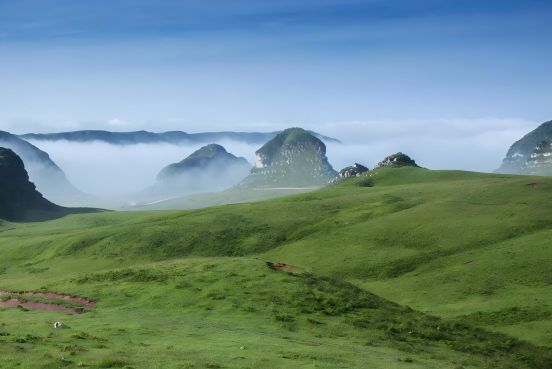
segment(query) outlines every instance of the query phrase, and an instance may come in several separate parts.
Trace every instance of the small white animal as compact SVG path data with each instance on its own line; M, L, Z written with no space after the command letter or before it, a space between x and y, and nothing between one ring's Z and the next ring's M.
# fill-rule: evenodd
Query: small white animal
M54 324L54 328L57 329L61 328L63 325L63 323L59 322L55 322Z

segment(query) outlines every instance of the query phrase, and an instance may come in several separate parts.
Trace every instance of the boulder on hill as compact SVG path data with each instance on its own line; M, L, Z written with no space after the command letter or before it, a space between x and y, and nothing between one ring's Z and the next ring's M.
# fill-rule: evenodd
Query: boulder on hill
M399 152L385 158L382 162L378 163L377 168L387 167L403 167L405 166L418 167L415 161L405 154Z
M370 170L366 167L358 163L355 163L351 166L349 166L344 168L339 171L339 178L344 178L355 177L360 175L365 172L369 171Z

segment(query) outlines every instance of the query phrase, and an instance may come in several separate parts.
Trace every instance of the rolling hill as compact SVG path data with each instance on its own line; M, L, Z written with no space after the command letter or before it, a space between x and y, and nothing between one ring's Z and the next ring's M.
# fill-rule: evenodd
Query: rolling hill
M370 171L321 190L262 202L222 206L190 211L114 213L75 215L49 222L29 224L3 224L0 233L0 289L12 291L53 291L92 298L97 304L78 315L15 309L1 310L0 353L6 365L26 368L67 366L157 368L340 368L362 367L391 368L549 368L552 364L552 295L550 288L552 219L551 202L552 178L431 170L415 167L385 167ZM52 330L51 323L62 319L68 329Z

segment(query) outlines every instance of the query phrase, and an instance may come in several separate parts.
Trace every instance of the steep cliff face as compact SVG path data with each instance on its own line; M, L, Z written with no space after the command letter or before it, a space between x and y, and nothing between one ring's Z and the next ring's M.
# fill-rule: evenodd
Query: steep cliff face
M47 153L43 151L26 141L16 136L4 131L0 131L0 146L13 150L23 161L31 179L42 193L49 198L62 203L66 200L79 199L86 199L86 196L75 188L66 177L64 172L54 163Z
M41 214L60 211L61 208L45 199L36 189L34 184L30 181L22 160L10 149L0 147L0 218L11 221L28 220L36 219Z
M54 219L70 214L97 212L100 209L80 208L67 208L59 206L45 199L30 180L24 164L22 160L15 152L8 148L0 147L0 219L17 222L26 221L38 221Z
M279 134L260 148L256 153L255 167L251 170L251 174L241 183L241 187L300 187L317 186L326 184L338 174L328 162L326 155L326 148L323 142L308 132L300 128L290 128Z
M496 172L500 173L523 174L528 174L551 175L552 168L550 162L545 160L547 153L546 143L552 141L552 120L542 124L537 128L513 144L508 151L501 165Z
M545 140L536 145L535 149L533 150L524 166L522 168L523 173L538 175L545 175L549 176L552 175L552 140Z

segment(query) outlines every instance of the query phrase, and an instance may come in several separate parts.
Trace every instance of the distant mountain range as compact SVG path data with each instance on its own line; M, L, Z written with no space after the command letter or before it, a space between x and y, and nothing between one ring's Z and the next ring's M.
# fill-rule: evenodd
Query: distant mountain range
M29 174L31 181L35 183L39 191L49 198L57 202L63 199L82 199L88 197L72 185L66 177L64 173L49 156L48 154L30 143L22 139L17 136L4 131L0 131L0 147L8 148L12 150L22 159Z
M538 175L552 175L552 120L542 124L538 127L513 144L508 151L506 156L502 164L496 171L500 173Z
M116 132L97 130L83 130L79 131L40 134L38 133L29 133L18 136L27 140L56 141L62 140L76 142L102 142L115 145L122 145L145 144L166 143L178 145L197 144L206 144L226 140L230 140L242 142L250 144L263 144L276 136L279 132L219 132L189 133L181 131L171 131L158 133L146 131L124 132ZM340 141L334 138L324 136L315 132L311 132L313 135L326 142L332 142L339 143Z

